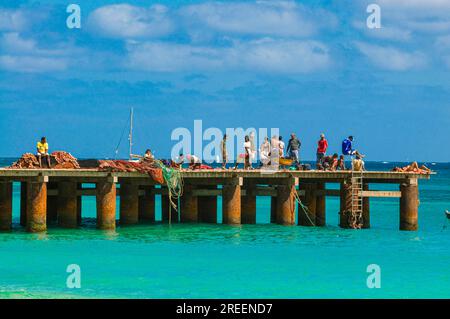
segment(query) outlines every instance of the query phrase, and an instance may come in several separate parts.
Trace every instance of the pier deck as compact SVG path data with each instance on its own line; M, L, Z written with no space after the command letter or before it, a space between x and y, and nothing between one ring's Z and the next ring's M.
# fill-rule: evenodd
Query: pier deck
M222 196L222 207L223 223L230 224L256 223L256 196L271 196L271 222L285 225L322 226L326 225L326 213L325 200L326 196L340 196L340 226L344 228L352 228L351 219L355 201L361 201L360 223L362 228L370 228L370 209L369 198L374 197L392 197L400 199L400 230L416 230L418 226L418 180L429 179L430 175L410 173L381 171L366 171L362 173L362 184L356 192L351 171L295 171L283 170L275 171L253 170L182 170L184 185L184 191L179 201L177 210L170 208L167 189L164 184L159 187L148 175L137 172L105 172L94 169L0 169L0 230L11 230L12 212L12 182L21 182L21 224L31 232L46 231L47 220L56 222L62 227L78 227L82 217L81 206L82 196L97 196L97 224L100 229L115 229L116 196L120 196L120 225L135 224L142 221L151 222L155 221L155 195L161 196L163 222L202 222L217 223L217 196ZM372 189L369 184L399 184L399 191L383 191ZM340 183L340 189L326 189L326 183ZM94 183L96 188L83 188L83 183ZM295 203L299 198L300 201L296 215ZM116 183L121 186L116 189Z

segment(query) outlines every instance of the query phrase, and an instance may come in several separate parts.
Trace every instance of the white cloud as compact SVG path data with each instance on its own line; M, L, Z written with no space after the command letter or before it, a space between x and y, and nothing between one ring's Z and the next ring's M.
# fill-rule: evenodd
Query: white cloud
M335 27L337 23L336 17L327 11L320 9L310 9L294 2L280 1L259 1L255 2L233 2L229 3L221 2L211 2L186 6L181 8L179 13L187 23L190 32L194 32L198 29L205 29L223 33L251 35L258 35L292 37L303 37L315 34L319 29Z
M412 32L406 29L393 26L384 26L378 29L369 29L365 23L356 20L353 24L354 27L364 32L365 35L376 39L385 40L400 41L405 42L411 40L412 36Z
M0 9L0 31L16 31L24 29L27 26L28 22L26 17L23 11L17 10Z
M248 71L283 73L305 73L325 69L331 64L328 48L319 42L311 41L285 40L275 40L266 38L266 39L244 42L236 42L232 45L227 47L220 47L198 46L157 42L131 43L128 46L129 53L128 66L133 69L160 72L190 71L194 70L223 71Z
M10 71L25 72L48 72L65 70L72 61L79 60L87 50L80 49L69 43L59 42L42 46L34 38L25 38L16 32L9 32L0 35L0 55L1 57L0 68Z
M15 72L33 73L42 72L58 71L62 71L66 69L68 64L66 59L59 58L55 58L32 56L22 56L0 55L0 68L10 71Z
M393 47L386 47L359 42L356 42L357 48L375 65L383 69L394 71L404 71L412 69L416 69L424 67L427 63L426 56L422 53L417 51L413 52L405 52Z
M106 37L119 38L149 38L165 36L171 33L174 28L174 24L170 18L168 8L162 5L154 5L147 8L134 6L127 4L118 4L100 7L91 13L88 19L88 25L89 29Z

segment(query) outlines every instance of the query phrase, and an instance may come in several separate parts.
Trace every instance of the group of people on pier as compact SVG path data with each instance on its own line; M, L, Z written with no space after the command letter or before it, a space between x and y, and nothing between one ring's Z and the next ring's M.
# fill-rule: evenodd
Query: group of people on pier
M300 163L300 154L301 142L297 137L295 133L291 133L290 138L286 148L282 136L274 136L270 139L265 137L259 149L259 155L260 161L259 168L270 165L273 166L275 162L277 166L285 167L287 163L291 169L305 169ZM353 136L350 136L342 141L342 156L336 153L327 156L328 142L323 133L322 133L318 142L316 157L316 169L333 171L346 169L345 162L345 156L355 157L352 161L353 169L360 170L364 170L364 163L362 159L365 156L353 148ZM254 136L251 134L246 136L243 144L244 154L239 154L233 169L237 169L240 163L244 162L244 169L253 169L252 163L256 156L256 148L254 142ZM227 135L225 134L221 142L222 168L225 169L228 161L228 155L226 147L227 143Z
M287 168L296 170L307 169L311 168L307 165L301 165L300 160L300 150L302 143L297 137L295 133L291 133L290 138L286 146L283 140L282 136L274 136L270 139L265 137L259 149L259 155L260 161L258 169L268 166L278 168ZM364 170L363 155L353 148L353 137L352 135L342 141L342 154L327 155L328 145L328 141L322 132L317 144L316 161L316 169L321 170L333 171L338 170L346 170L345 160L345 156L352 156L352 165L354 170ZM253 169L252 163L256 157L256 147L254 141L254 136L252 132L250 135L245 136L243 145L244 153L239 154L233 169L237 169L242 162L244 165L244 169ZM188 155L180 154L177 159L170 161L163 161L169 166L176 168L181 168L183 164L187 162L189 169L212 169L212 167L204 164L197 156L189 154ZM46 137L42 137L37 143L37 151L36 156L39 162L39 166L42 167L42 158L46 159L49 168L50 164L49 146ZM227 136L225 133L221 142L222 169L226 169L228 161L227 142ZM150 161L155 160L151 150L148 148L143 156L140 155L130 154L130 159L136 158L142 161Z

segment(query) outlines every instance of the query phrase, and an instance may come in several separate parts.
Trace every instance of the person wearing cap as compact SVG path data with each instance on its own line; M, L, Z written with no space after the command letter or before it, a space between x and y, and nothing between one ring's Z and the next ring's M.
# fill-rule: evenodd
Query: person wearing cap
M344 139L344 141L342 143L342 154L345 156L350 156L354 155L358 156L362 158L365 156L357 151L359 150L354 150L353 147L352 143L354 139L353 136L349 136L348 138Z
M299 152L301 145L301 144L300 140L296 137L295 133L291 133L290 139L289 139L287 148L286 150L290 158L293 159L294 163L294 164L299 163L300 159L299 156Z
M321 164L324 157L326 153L328 146L328 142L326 139L324 134L322 133L318 142L317 154L315 155L317 156L316 163L317 165Z

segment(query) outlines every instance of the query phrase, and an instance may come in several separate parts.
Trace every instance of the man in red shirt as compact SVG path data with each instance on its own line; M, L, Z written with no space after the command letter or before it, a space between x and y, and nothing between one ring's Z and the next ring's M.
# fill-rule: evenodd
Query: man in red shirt
M328 143L326 139L325 140L325 136L323 133L320 136L320 140L318 141L317 156L316 165L322 164L322 160L324 157L326 153L326 151L328 147Z

